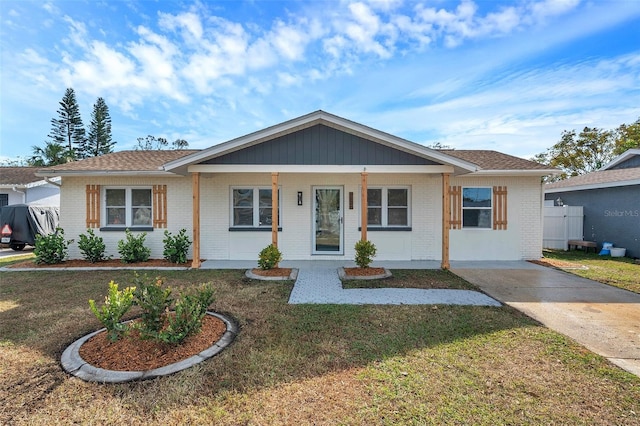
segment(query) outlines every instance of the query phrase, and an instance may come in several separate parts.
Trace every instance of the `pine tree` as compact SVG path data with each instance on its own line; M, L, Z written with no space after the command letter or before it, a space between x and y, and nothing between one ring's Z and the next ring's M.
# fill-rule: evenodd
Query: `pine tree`
M112 152L116 142L112 141L111 126L111 120L108 107L103 98L99 97L94 105L91 117L91 122L89 128L89 133L86 142L82 147L82 155L84 158L98 156Z
M61 101L58 111L58 118L53 118L51 121L52 128L49 136L53 143L65 147L66 153L66 157L70 160L74 160L77 158L83 158L79 154L85 142L85 131L73 88L68 87Z

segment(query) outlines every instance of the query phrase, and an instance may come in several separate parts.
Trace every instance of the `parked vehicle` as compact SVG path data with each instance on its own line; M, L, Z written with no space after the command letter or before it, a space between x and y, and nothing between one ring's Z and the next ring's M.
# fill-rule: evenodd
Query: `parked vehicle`
M15 251L22 251L26 245L35 245L35 241L36 235L49 235L54 233L59 224L59 208L55 207L21 204L11 205L0 207L0 224L1 238L0 242L7 245Z

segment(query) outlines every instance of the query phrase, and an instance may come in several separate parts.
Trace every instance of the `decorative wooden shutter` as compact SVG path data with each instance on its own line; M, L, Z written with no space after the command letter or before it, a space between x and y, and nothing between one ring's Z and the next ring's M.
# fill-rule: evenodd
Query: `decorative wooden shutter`
M451 207L450 228L453 229L462 229L462 193L461 186L451 186L449 189Z
M154 228L167 228L167 185L154 185L153 188L153 224Z
M493 186L493 230L507 230L507 186Z
M98 228L100 225L100 185L86 185L86 228Z

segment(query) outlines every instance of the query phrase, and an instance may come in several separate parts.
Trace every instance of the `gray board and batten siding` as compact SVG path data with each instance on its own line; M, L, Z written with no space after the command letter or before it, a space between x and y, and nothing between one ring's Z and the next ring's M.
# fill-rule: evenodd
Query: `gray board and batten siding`
M387 146L322 124L318 124L307 128L300 130L205 161L200 164L268 164L291 165L439 165L439 163L396 149Z
M604 242L614 243L614 247L626 248L626 257L640 257L640 185L635 185L572 191L569 187L565 192L545 193L545 199L554 200L560 197L564 205L583 206L584 218L584 239L590 241L597 241L599 249Z
M629 158L629 159L614 166L609 168L609 170L623 169L634 168L640 168L640 155L636 155Z

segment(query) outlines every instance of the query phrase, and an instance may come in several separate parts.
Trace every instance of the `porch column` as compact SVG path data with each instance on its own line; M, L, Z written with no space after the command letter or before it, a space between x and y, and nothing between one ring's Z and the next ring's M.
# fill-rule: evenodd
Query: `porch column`
M367 231L368 213L367 204L368 206L367 193L367 177L368 173L364 170L361 174L361 236L361 240L366 242L367 238Z
M278 248L278 226L279 222L278 213L279 200L278 193L278 172L272 172L272 245Z
M196 172L192 174L192 191L193 203L192 210L193 218L192 216L193 238L193 253L192 268L200 268L201 263L200 260L200 187L199 183L200 179L200 173Z
M442 255L441 268L446 270L450 269L449 254L449 240L450 218L450 198L449 194L450 178L450 173L443 173L442 176L442 245Z

